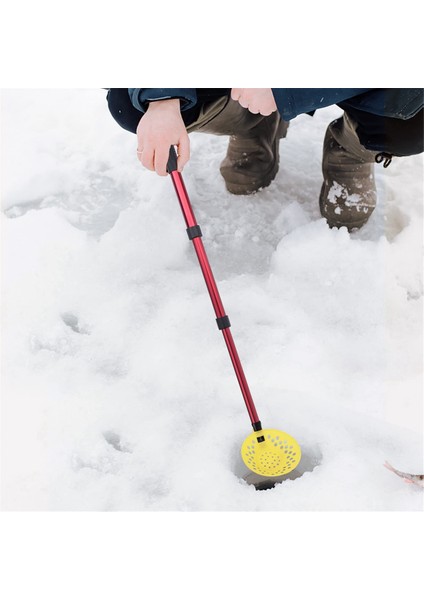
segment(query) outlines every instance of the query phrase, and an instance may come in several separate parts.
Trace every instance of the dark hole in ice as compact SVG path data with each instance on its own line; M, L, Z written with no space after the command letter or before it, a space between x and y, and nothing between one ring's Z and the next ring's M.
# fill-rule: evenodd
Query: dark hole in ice
M318 445L302 448L302 454L301 459L297 467L288 473L279 476L271 477L262 476L252 472L242 462L240 456L239 461L240 461L236 468L236 474L246 481L247 483L253 485L257 491L272 489L278 484L282 483L286 480L294 480L300 477L307 472L312 472L322 461L322 454ZM286 456L289 467L295 460L294 456Z

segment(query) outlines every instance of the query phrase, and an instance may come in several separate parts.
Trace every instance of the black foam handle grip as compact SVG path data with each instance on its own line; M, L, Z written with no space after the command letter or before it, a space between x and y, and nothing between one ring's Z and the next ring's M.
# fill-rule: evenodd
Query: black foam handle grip
M170 147L168 163L167 162L167 167L166 169L168 173L170 173L177 170L177 154L173 145L170 146Z

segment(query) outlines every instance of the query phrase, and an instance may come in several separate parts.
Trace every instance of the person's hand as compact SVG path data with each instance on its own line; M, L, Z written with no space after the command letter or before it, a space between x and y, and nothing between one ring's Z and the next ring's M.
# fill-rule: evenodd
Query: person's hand
M231 93L231 98L236 101L238 101L241 106L248 109L252 114L260 114L264 116L268 116L277 110L277 108L271 88L232 88Z
M167 174L166 168L169 156L170 145L178 146L178 171L181 171L189 159L190 155L190 144L185 125L181 116L179 99L168 99L149 103L148 109L139 122L137 129L137 137L138 141L137 156L144 167L162 176Z

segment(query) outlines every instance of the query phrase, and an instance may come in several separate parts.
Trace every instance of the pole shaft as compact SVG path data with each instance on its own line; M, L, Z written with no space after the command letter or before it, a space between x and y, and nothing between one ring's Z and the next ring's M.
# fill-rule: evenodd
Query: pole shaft
M260 422L251 394L229 326L222 328L223 336L234 368L252 425L256 425ZM201 237L200 236L192 238L192 240L211 300L216 315L218 319L227 316L211 269ZM170 172L187 228L198 227L197 223L186 189L180 172L174 170Z

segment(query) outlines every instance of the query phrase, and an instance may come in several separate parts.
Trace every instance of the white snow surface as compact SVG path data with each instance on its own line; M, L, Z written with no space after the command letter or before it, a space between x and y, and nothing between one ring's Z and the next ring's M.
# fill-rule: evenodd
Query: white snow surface
M191 159L183 174L239 352L262 424L289 432L304 447L319 446L322 462L311 472L266 491L255 491L236 472L242 440L251 432L250 422L185 226L171 180L144 170L136 159L136 137L120 128L108 112L105 90L22 90L2 92L2 437L2 507L6 510L57 511L422 511L423 493L382 467L386 459L401 471L423 473L422 350L422 240L423 156L394 159L388 170L376 165L378 206L369 223L356 233L330 229L319 214L318 197L321 184L321 148L327 124L342 113L336 106L295 118L280 145L281 165L274 183L254 196L236 197L227 192L219 172L228 138L191 133Z

